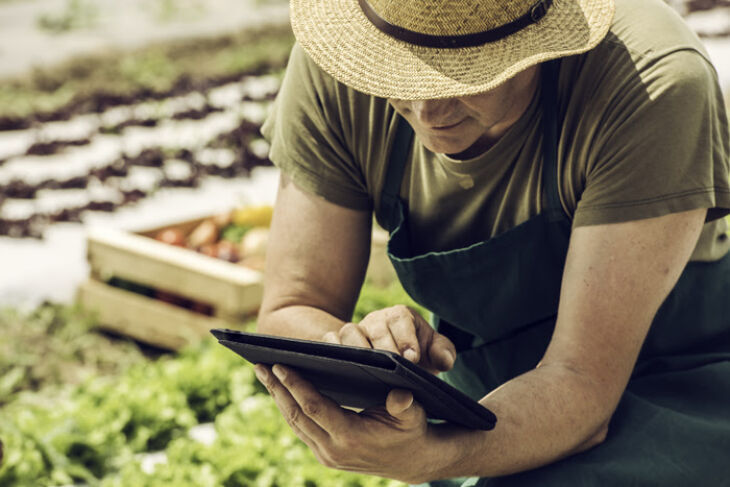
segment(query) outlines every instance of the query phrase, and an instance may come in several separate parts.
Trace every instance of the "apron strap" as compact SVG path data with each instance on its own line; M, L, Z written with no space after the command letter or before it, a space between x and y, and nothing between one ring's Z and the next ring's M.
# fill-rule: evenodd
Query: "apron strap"
M543 135L543 161L542 184L545 191L546 205L544 211L550 221L557 221L566 219L571 220L563 208L560 200L558 174L558 108L557 104L558 86L559 60L552 60L542 64L542 80L541 95Z
M399 210L398 204L399 200L400 188L408 158L408 153L410 149L414 133L412 127L403 117L396 115L398 119L396 132L393 144L390 152L390 156L384 184L381 195L381 205L388 231L392 233L398 224Z

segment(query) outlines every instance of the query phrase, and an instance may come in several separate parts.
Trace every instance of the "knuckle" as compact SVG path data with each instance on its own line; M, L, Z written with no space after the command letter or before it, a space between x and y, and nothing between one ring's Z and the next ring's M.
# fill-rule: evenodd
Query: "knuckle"
M382 309L378 309L371 312L366 315L361 322L367 322L371 320L377 320L375 321L381 320L388 315L390 308L384 308Z
M301 416L300 410L296 408L291 408L293 409L288 410L285 416L286 416L286 421L291 425L295 425L299 423Z
M359 326L353 323L345 323L340 329L339 335L342 336L349 333L356 332Z
M384 323L380 321L372 321L365 323L361 324L361 327L368 337L375 339L384 337L387 333L387 329Z
M412 314L411 310L408 306L401 304L399 304L392 307L393 312L398 316L411 316Z
M298 387L299 385L298 381L292 376L293 375L288 373L282 378L278 378L279 381L289 389L294 389Z
M321 452L318 456L318 458L319 462L324 466L330 468L336 468L337 464L330 455L326 454L321 454Z
M308 445L313 454L318 462L324 466L328 466L327 463L328 459L327 457L323 452L323 450L321 446L317 445Z
M319 415L321 410L321 406L318 402L309 400L305 401L301 404L301 408L304 414L311 417Z

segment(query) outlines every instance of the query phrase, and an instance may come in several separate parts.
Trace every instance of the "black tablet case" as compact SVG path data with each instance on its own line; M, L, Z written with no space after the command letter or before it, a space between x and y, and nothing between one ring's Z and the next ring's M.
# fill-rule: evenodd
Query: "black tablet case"
M474 429L488 430L494 428L497 419L493 413L460 391L399 355L386 351L338 345L222 329L214 329L210 332L224 345L252 363L269 365L280 364L295 368L303 377L313 383L318 390L341 405L358 408L383 406L388 392L395 388L406 389L413 392L415 400L423 406L429 418L443 420Z

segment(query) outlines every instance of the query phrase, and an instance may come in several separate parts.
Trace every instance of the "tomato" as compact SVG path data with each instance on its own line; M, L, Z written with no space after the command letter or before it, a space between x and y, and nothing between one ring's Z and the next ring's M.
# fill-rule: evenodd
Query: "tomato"
M156 234L155 239L159 241L170 245L184 247L186 246L185 236L179 229L173 228L167 228L160 231Z

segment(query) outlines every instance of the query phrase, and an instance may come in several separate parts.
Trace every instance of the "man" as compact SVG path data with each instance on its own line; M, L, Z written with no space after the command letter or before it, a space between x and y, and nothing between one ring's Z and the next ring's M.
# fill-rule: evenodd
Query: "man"
M263 131L272 144L270 157L283 171L271 232L259 332L391 350L437 373L496 413L497 426L486 432L428 423L408 392L392 391L384 409L356 413L338 408L289 368L255 369L296 433L326 466L432 485L547 486L582 485L728 485L730 472L730 260L724 217L730 210L728 123L715 73L697 39L670 8L658 0L436 0L292 0L292 24L297 40L279 97ZM374 312L357 324L349 322L367 264L372 213L391 234L388 253L407 292L434 314L434 329L413 310L400 306Z

